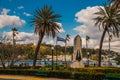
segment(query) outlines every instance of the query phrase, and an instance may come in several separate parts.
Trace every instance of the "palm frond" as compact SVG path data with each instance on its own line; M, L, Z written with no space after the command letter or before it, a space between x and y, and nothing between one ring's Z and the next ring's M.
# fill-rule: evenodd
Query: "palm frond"
M101 7L98 8L99 11L93 14L97 15L98 16L93 19L95 22L95 26L98 26L100 30L101 26L102 28L107 30L108 34L109 33L109 29L111 29L111 31L113 34L115 36L120 37L118 35L120 31L119 32L120 24L120 9L116 8L118 9L113 8L112 5L109 5L105 6L104 4L103 8Z
M62 17L58 14L54 14L53 10L52 12L52 7L48 7L46 4L42 9L36 9L34 13L34 18L31 19L31 23L35 26L35 28L34 32L40 36L44 34L41 34L44 32L45 35L49 37L50 36L55 37L56 36L56 32L58 32L60 31L58 30L62 28L56 23L59 22L59 18Z

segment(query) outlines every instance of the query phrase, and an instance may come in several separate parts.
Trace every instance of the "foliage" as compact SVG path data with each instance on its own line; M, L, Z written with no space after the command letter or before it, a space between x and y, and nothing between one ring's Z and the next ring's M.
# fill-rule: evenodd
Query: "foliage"
M116 60L118 65L120 65L120 55L119 55L115 58L113 59Z
M74 75L74 79L81 80L103 80L104 76L104 74L96 74L84 73L75 73Z
M55 14L52 9L52 7L48 7L46 4L42 9L36 9L35 12L33 19L32 18L31 22L35 27L34 31L39 37L38 43L36 47L33 61L33 67L37 66L36 65L37 55L39 54L40 56L40 49L42 41L45 35L48 37L53 37L53 39L56 35L56 33L58 33L61 28L58 24L59 20L58 20L61 16L59 14Z
M116 68L110 67L112 68L100 67L91 67L87 68L83 68L75 69L70 68L69 70L71 71L80 72L86 73L85 72L92 74L101 73L106 74L111 73L116 74L120 74L120 68Z
M32 44L17 44L13 46L12 44L7 43L4 43L0 44L0 61L2 62L2 66L5 68L6 67L12 67L16 61L27 59L32 57L32 52L33 54L34 50L32 47ZM6 62L9 62L6 64L9 64L5 66Z
M102 80L104 78L105 74L101 73L97 72L99 73L93 74L95 73L82 72L78 72L64 71L66 70L62 71L57 71L43 70L26 70L22 69L24 70L20 69L9 69L5 70L0 70L0 74L9 74L22 75L26 75L39 76L35 74L39 74L37 73L42 74L44 74L42 73L47 74L47 77L52 77L63 78L74 79L78 79L81 80L79 79L92 80Z
M98 8L99 11L95 13L93 13L97 16L94 18L95 24L95 26L98 26L100 30L101 26L103 30L103 31L100 42L99 51L99 66L101 66L101 54L103 42L104 38L107 32L109 35L110 32L115 36L119 37L119 30L120 26L119 28L120 24L120 13L119 15L120 11L118 8L114 8L113 5L109 4L110 5L104 5L103 8L101 7Z
M5 74L18 75L33 75L37 72L34 70L26 70L22 69L24 70L18 69L5 69L7 70L1 69L0 72L0 74Z
M110 1L112 4L114 8L120 8L120 0L110 0Z
M104 78L106 74L116 75L120 75L120 69L118 68L101 68L97 67L99 68L83 68L77 69L63 70L55 70L51 71L53 70L34 69L29 68L31 69L16 69L18 68L10 69L5 69L7 70L3 69L0 69L0 74L13 74L22 75L26 75L39 76L36 74L43 74L43 73L47 75L47 77L51 77L62 78L72 79L83 80L103 80L103 78ZM40 76L44 77L42 75L38 75Z

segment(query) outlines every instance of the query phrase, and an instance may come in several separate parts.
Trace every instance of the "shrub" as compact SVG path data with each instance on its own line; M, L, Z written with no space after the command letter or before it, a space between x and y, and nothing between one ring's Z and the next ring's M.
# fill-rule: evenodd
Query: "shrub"
M64 78L71 78L71 72L69 71L50 71L49 76L49 77L53 77Z
M74 79L81 80L103 80L104 76L106 75L102 74L96 74L84 73L75 73L74 75Z
M47 74L47 77L52 77L61 78L65 78L79 80L103 80L106 74L113 74L111 75L115 74L120 75L120 69L118 68L86 68L76 69L62 70L52 70L54 71L50 70L41 68L43 69L20 69L14 68L16 69L2 69L0 70L0 74L9 74L13 75L11 74L16 75L28 75L37 76L36 74ZM44 77L42 75L40 76ZM47 68L46 66L45 68Z
M95 73L93 74L98 73L106 73L104 74L111 73L115 73L120 74L120 68L105 68L103 67L99 68L101 67L96 68L93 67L89 68L84 68L74 69L70 68L69 70L71 71L78 72L82 72Z
M37 72L34 70L22 70L18 69L20 70L13 69L9 69L3 70L4 69L0 70L0 74L5 74L18 75L33 75Z

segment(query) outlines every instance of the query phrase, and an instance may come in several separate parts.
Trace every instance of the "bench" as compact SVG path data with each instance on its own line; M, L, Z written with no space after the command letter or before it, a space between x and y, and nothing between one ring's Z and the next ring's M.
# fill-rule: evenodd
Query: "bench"
M120 75L108 74L106 75L105 76L104 80L120 80Z
M38 70L36 74L34 75L39 76L43 77L41 76L46 77L48 76L48 72L44 71Z

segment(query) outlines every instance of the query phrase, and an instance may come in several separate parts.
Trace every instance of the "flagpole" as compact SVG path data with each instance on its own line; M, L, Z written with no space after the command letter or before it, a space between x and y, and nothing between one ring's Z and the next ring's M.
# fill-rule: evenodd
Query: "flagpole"
M64 54L66 54L66 39L63 38L57 37L57 39L56 39L56 60L57 60L57 41L64 41L65 42L65 53ZM66 58L65 58L65 61L64 62L66 62ZM64 58L64 55L63 55ZM65 56L65 57L67 57ZM57 61L56 61L57 62ZM66 64L66 63L65 63Z

